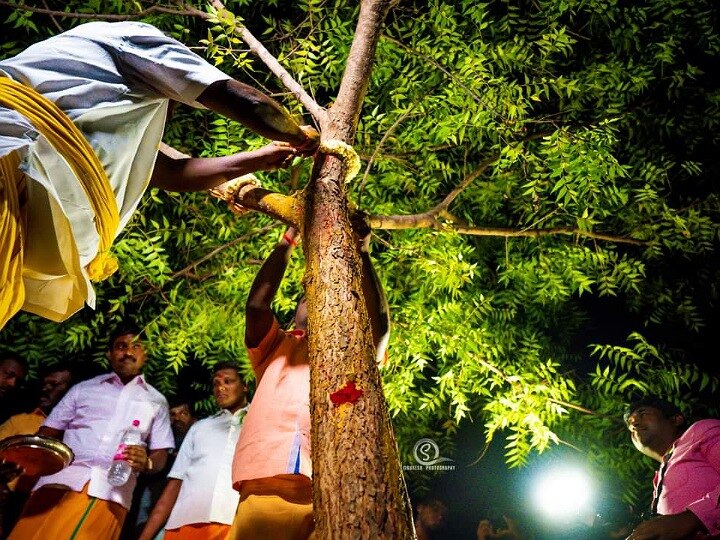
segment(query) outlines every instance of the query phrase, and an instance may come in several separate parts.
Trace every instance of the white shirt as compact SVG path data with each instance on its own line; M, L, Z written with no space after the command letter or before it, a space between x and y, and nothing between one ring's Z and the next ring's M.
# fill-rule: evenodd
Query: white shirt
M13 58L0 61L0 76L5 75L33 88L59 106L83 133L105 168L115 195L120 215L119 234L134 212L149 182L163 132L169 98L196 107L202 107L195 99L212 83L230 78L182 45L152 26L136 22L90 22L31 46ZM0 106L0 157L18 149L22 159L20 167L32 181L28 182L27 223L23 274L26 291L25 309L56 321L63 320L82 307L85 302L94 307L94 292L84 268L97 254L99 238L87 196L66 161L25 118L14 111Z
M167 477L182 480L182 485L177 500L165 526L166 529L176 529L185 525L211 522L232 525L239 500L239 493L232 488L231 469L235 447L241 430L241 425L248 408L247 406L233 414L225 409L210 417L197 422L191 427L182 444L173 467Z
M35 486L35 490L47 484L62 484L79 493L89 480L88 495L129 507L137 478L133 474L125 485L114 487L107 482L107 473L124 431L131 427L133 420L139 420L139 428L143 433L142 440L147 443L149 450L174 448L174 441L169 419L167 400L140 375L124 385L115 373L109 373L75 384L55 407L42 425L64 431L63 442L73 450L75 458L72 464L58 473L40 478Z

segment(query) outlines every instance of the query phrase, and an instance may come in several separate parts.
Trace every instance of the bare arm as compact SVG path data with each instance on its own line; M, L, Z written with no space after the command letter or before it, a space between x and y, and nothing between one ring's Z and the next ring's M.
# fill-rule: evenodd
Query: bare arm
M705 532L705 528L702 522L690 510L686 510L678 514L662 515L643 522L638 525L627 538L626 540L679 540L694 537L695 533L701 532Z
M250 291L246 305L246 345L250 348L257 347L272 325L274 316L271 309L271 303L277 292L286 270L293 246L286 238L294 239L297 235L295 229L289 228L283 237L265 261L256 276Z
M160 449L152 450L148 455L145 446L135 445L131 445L124 448L124 459L131 465L132 469L138 473L150 474L154 474L163 470L167 461L168 449Z
M299 148L308 149L318 145L309 131L300 127L283 107L274 100L252 87L232 79L214 82L198 97L198 101L213 111L239 122L255 132L271 140L285 141Z
M152 511L146 523L138 540L152 540L158 532L165 524L177 500L182 484L182 480L170 478L167 484Z
M288 164L291 158L298 154L294 148L280 143L272 143L257 150L240 153L228 156L209 158L186 158L174 159L159 151L151 179L151 185L170 191L203 191L217 186L227 181L249 173L264 170L273 170Z
M388 302L371 261L369 253L370 239L370 229L364 220L355 219L353 223L354 231L357 238L357 242L362 265L362 286L366 307L370 321L374 344L376 351L376 362L381 363L384 359L386 349L389 338L390 326Z
M168 454L168 449L158 449L150 452L149 457L152 462L152 469L149 469L146 465L146 468L142 471L146 474L155 474L161 471L165 468L167 462Z

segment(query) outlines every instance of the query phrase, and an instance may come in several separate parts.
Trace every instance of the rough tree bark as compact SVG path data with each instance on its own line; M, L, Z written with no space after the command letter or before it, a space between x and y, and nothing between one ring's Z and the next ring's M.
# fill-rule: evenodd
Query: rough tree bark
M316 529L319 538L379 538L398 539L414 537L411 510L403 479L396 445L376 363L368 316L362 301L361 264L352 236L344 179L343 163L334 155L318 157L306 195L303 235L307 265L305 283L308 302L311 387L313 482ZM352 144L376 49L389 0L364 0L361 4L358 25L337 99L322 127L323 140L336 139ZM365 393L358 401L334 407L328 396L352 381Z
M352 233L345 181L345 163L333 154L316 156L312 178L305 189L304 205L293 196L287 197L247 185L228 199L218 192L214 195L274 216L301 229L306 260L305 286L308 303L309 348L311 375L311 396L314 517L317 537L323 539L403 539L415 537L411 509L400 465L398 452L384 396L361 286L361 263ZM336 102L328 112L310 103L308 108L320 125L323 140L338 140L352 145L368 84L377 45L390 0L362 0L354 38ZM333 406L329 396L351 381L364 392L357 402ZM257 54L267 52L244 28L237 31ZM276 61L268 65L282 81L286 74ZM304 103L312 99L295 87L295 95ZM221 11L225 9L220 0L213 0L212 5Z

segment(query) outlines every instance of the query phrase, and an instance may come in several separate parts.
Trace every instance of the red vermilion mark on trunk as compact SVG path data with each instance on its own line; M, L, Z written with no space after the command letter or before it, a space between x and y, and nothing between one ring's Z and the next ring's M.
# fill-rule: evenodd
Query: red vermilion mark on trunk
M330 395L330 398L335 407L345 403L355 403L364 394L363 390L357 388L354 381L349 381L340 389Z

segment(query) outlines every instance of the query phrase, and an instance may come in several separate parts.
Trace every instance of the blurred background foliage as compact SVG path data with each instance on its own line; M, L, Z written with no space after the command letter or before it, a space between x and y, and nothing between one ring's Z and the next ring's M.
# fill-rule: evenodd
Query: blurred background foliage
M393 329L383 380L404 463L413 465L412 446L420 437L431 437L450 457L459 428L477 431L478 453L494 437L504 438L506 463L521 466L537 452L565 444L608 474L626 502L639 504L647 497L652 465L631 447L621 419L623 403L644 392L659 393L701 416L717 414L718 370L713 332L718 312L719 137L720 115L718 4L709 0L650 0L640 3L593 0L424 0L393 3L379 49L355 144L364 168L349 187L349 199L371 216L425 213L437 205L472 172L480 173L429 229L374 230L373 257L391 304ZM206 194L179 194L151 191L115 246L121 271L99 287L96 310L87 308L60 325L21 313L0 333L0 343L26 356L34 367L64 358L103 365L106 334L121 319L132 316L144 327L153 357L146 370L152 382L164 393L190 392L209 409L205 385L211 365L220 360L237 359L252 379L243 343L245 298L257 270L284 227L255 212L239 218ZM3 1L4 57L55 33L91 19L138 18L162 28L229 73L272 94L306 124L311 118L233 33L232 25L245 23L322 106L333 106L357 17L355 4L336 0L242 0L225 2L238 19L220 24L181 14L181 3L108 0ZM164 142L195 156L222 155L258 147L265 142L239 125L208 113L178 106L169 122ZM289 323L300 291L304 267L301 250L297 249L275 306L280 320ZM264 187L286 193L303 187L312 165L307 159L290 170L259 175ZM422 489L429 477L415 472L407 475L412 489ZM562 229L562 233L532 235L532 231ZM199 9L209 10L203 2L186 2Z

